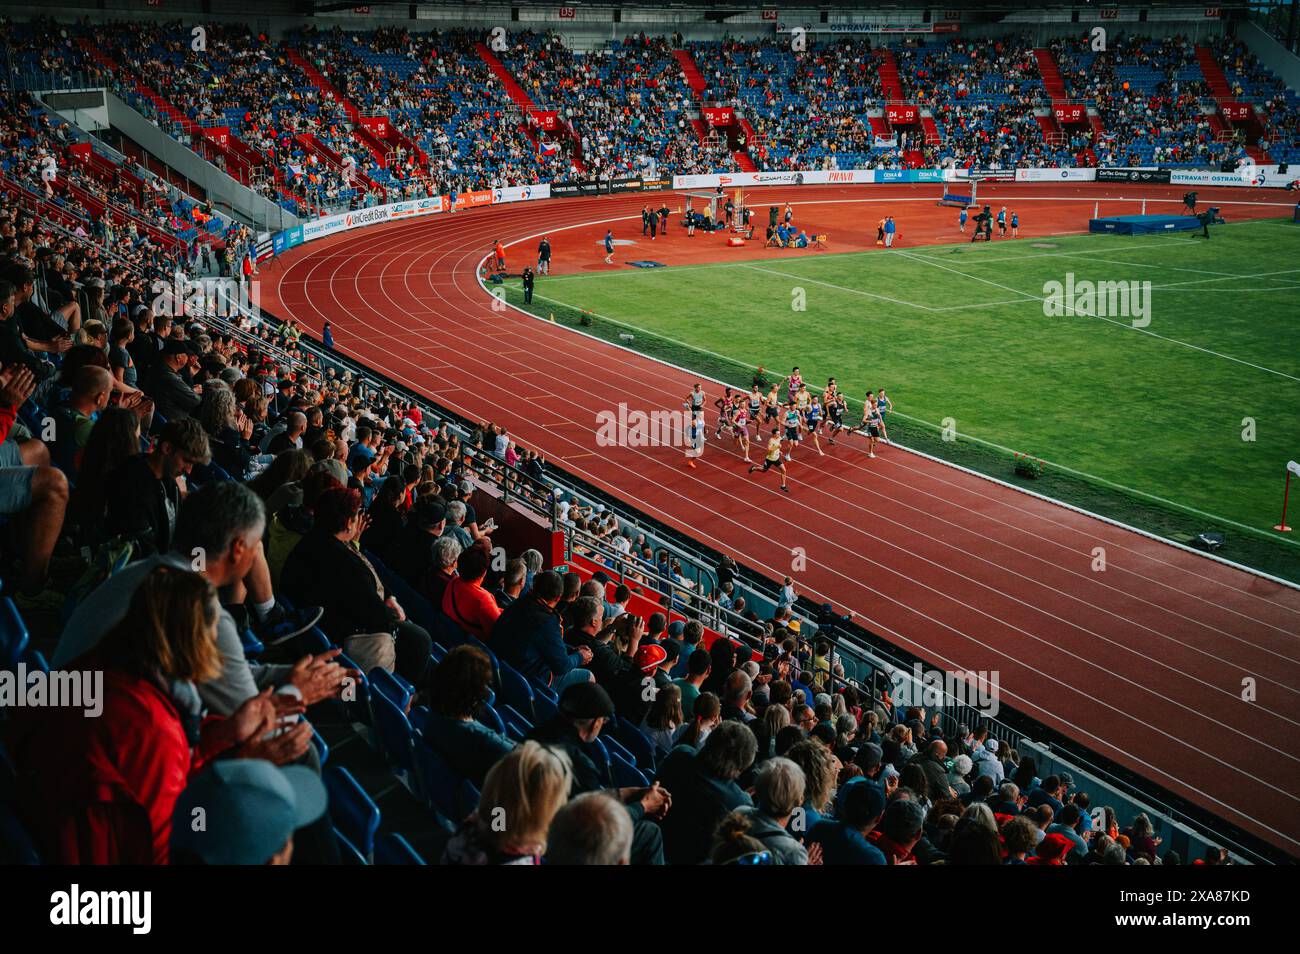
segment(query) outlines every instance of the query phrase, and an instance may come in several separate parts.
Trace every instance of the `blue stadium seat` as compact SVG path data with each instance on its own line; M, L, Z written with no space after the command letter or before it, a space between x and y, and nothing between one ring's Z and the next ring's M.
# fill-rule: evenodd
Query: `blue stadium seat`
M477 721L491 729L503 735L506 735L506 725L500 714L496 710L493 704L489 703L484 703L479 708L477 715Z
M452 824L457 825L477 808L479 793L473 784L456 773L443 757L421 739L417 739L413 751L420 787L427 804Z
M610 752L610 762L611 774L616 787L648 787L650 783L647 777L628 760L616 752Z
M656 763L654 746L641 729L627 720L616 718L611 723L611 733L634 757L635 763L642 771L654 773Z
M351 866L365 866L369 864L365 856L336 828L334 834L342 863Z
M409 865L422 866L428 864L423 859L402 835L395 833L387 833L382 835L376 840L374 856L374 865Z
M330 751L329 746L313 725L313 734L312 743L317 752L319 765L325 766L329 758Z
M414 731L403 709L386 694L377 689L370 694L372 722L381 750L391 765L398 770L414 773L416 767L413 753Z
M369 674L369 680L373 692L384 695L404 712L407 708L413 694L413 687L405 680L396 674L380 668L374 668Z
M511 706L531 722L537 720L533 702L534 691L526 678L507 663L500 662L498 670L500 685L499 697L503 703Z
M339 766L332 766L322 773L329 797L329 815L335 831L340 834L365 858L369 858L374 850L374 839L380 823L380 810L347 769Z
M0 599L0 669L11 670L15 668L28 646L29 636L27 628L12 599L5 597Z

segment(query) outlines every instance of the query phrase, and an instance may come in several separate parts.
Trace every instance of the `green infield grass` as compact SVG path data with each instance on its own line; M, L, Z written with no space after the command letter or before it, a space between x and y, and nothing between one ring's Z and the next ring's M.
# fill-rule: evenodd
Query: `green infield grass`
M1300 457L1300 225L1270 219L1215 228L1209 241L1191 233L1128 237L1080 236L839 254L788 250L757 260L541 277L529 311L747 389L758 364L776 379L797 365L811 387L833 375L859 408L865 389L885 387L896 408L888 423L896 441L1182 541L1205 529L1228 536L1224 555L1300 581L1300 543L1270 531L1280 515L1285 464ZM1016 451L1044 460L1045 475L1033 481L1012 474ZM517 279L506 284L508 301L523 306Z

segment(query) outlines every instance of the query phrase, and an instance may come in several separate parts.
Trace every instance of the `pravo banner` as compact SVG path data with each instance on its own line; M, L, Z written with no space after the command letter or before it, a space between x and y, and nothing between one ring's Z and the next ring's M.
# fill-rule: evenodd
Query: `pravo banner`
M890 125L908 125L917 123L919 119L919 108L913 104L886 105L885 112L887 120Z

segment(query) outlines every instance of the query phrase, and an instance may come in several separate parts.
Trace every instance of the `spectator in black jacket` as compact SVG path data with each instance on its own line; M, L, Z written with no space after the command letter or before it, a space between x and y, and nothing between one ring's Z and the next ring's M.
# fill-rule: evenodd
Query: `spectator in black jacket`
M752 805L751 799L736 781L753 764L757 750L757 739L748 727L738 722L723 722L711 731L699 751L680 745L666 758L660 769L658 780L672 795L672 809L661 822L666 858L670 864L699 864L708 857L714 834L721 819L738 808Z
M522 673L545 682L562 677L575 668L586 666L592 660L593 650L585 644L570 652L565 645L559 619L554 610L564 589L561 575L550 570L536 574L531 588L521 598L505 609L493 627L492 646L501 659Z
M190 361L191 344L171 338L164 345L158 361L151 374L145 390L154 400L157 412L167 421L179 420L187 417L197 409L201 400L200 388L191 384L183 373Z
M210 459L209 441L201 425L193 419L185 418L167 422L149 454L129 457L110 474L105 498L107 503L106 531L109 536L121 535L135 541L136 557L169 551L181 498L179 479L190 473L195 464L207 463Z
M327 491L316 502L313 528L293 547L280 574L284 593L297 604L323 607L322 627L338 643L358 635L390 634L395 641L396 671L418 688L424 686L432 639L425 629L407 620L404 610L383 584L371 564L354 545L364 526L360 493L354 489L340 488Z

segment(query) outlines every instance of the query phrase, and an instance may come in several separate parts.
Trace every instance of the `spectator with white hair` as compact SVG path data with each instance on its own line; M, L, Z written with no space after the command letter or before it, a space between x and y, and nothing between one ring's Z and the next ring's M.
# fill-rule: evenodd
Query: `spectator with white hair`
M779 757L766 760L757 771L754 786L754 805L740 807L738 811L747 818L750 824L749 834L764 844L778 864L805 865L809 863L809 851L786 830L794 813L800 810L804 800L805 782L803 770L788 758Z
M473 536L462 525L467 517L467 507L463 501L455 500L447 504L446 513L446 525L444 531L444 537L450 537L460 544L462 549L468 548L473 542Z
M630 864L633 839L633 825L630 815L623 805L603 791L592 791L576 796L556 814L551 824L545 861L550 865L569 865L602 866Z
M457 563L464 548L459 540L453 536L442 536L433 544L434 564L424 592L436 608L441 606L446 589L455 575Z

